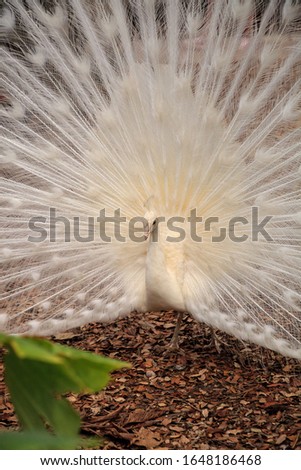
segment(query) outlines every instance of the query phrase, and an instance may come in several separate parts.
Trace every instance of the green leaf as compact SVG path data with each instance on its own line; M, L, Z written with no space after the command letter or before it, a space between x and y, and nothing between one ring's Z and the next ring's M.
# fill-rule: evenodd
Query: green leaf
M123 367L129 367L129 364L99 356L95 354L66 347L43 339L0 335L0 342L7 348L8 352L5 357L5 377L15 409L23 429L34 432L39 431L44 431L46 423L57 436L73 437L78 433L80 425L80 419L67 400L60 396L68 392L85 393L97 392L109 382L109 373Z

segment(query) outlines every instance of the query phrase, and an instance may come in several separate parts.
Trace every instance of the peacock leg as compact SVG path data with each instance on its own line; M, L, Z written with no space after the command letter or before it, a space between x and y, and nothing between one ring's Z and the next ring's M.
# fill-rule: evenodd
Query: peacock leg
M229 344L225 341L220 338L217 333L215 328L214 328L210 326L210 328L212 336L212 341L214 344L217 352L220 354L222 350L221 345L223 345L227 347L229 347Z
M183 312L179 312L178 315L176 326L174 331L172 339L169 345L169 349L171 350L175 350L179 351L181 349L179 346L179 333L182 321L184 314Z

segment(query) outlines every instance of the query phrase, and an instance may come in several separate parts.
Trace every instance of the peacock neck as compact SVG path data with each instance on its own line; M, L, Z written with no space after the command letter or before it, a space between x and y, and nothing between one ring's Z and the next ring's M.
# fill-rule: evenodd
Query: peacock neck
M185 311L185 306L182 289L184 276L184 247L182 242L167 241L168 231L165 226L158 226L150 235L146 261L146 294L148 310L162 310L173 309L179 311Z

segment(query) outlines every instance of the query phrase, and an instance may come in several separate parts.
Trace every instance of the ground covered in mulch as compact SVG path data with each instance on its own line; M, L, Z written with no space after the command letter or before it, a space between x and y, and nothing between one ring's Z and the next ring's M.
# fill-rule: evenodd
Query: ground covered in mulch
M298 362L254 346L247 345L219 332L214 337L210 328L198 324L187 315L181 329L181 340L182 354L166 353L175 326L175 314L169 313L134 314L125 319L106 326L94 324L66 334L57 340L64 344L130 362L133 368L121 370L112 374L112 379L106 390L97 394L68 397L79 411L82 419L82 434L103 436L104 449L301 449L301 366ZM16 428L16 420L4 383L0 380L0 430Z

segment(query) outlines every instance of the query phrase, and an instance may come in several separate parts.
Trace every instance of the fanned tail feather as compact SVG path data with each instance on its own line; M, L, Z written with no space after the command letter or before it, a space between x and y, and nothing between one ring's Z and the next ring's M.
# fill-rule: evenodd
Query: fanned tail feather
M205 220L218 217L208 230L200 223L196 228L197 242L189 232L183 243L185 259L183 293L187 309L195 318L240 338L301 359L300 225L301 167L301 56L300 7L292 1L259 2L218 0L210 2L166 0L92 2L81 0L54 2L50 8L37 1L7 0L2 9L0 23L0 112L1 126L0 179L1 257L0 328L10 332L48 335L92 321L112 321L134 311L146 311L145 264L148 242L134 233L133 219L144 215L146 202L151 198L157 214L166 217L183 217L188 231L187 221L193 209ZM254 235L254 207L258 208L257 218L272 217L267 226L268 237ZM235 237L212 243L212 236L217 236L235 218ZM127 221L120 223L120 234L112 221L107 223L105 232L100 228L105 217L116 217L116 209ZM246 234L247 240L236 240Z

